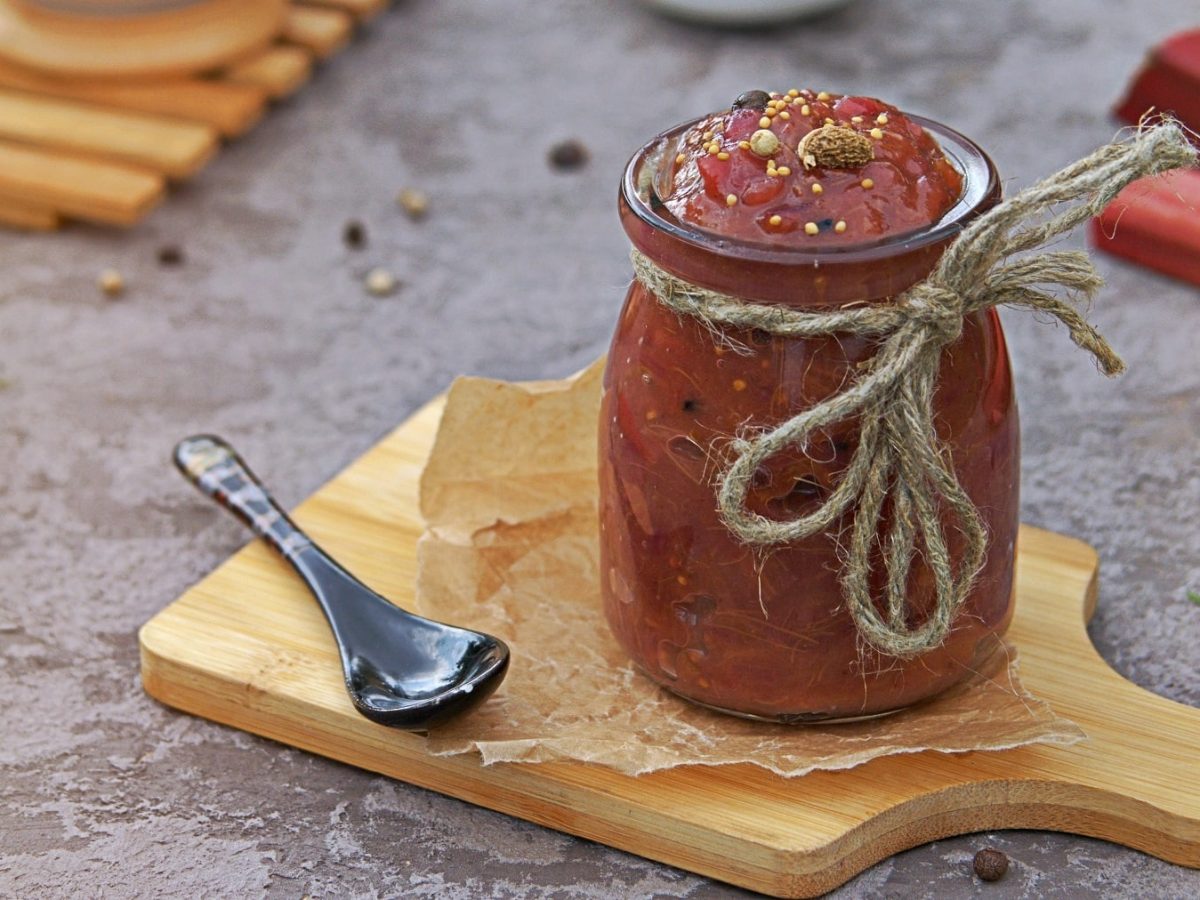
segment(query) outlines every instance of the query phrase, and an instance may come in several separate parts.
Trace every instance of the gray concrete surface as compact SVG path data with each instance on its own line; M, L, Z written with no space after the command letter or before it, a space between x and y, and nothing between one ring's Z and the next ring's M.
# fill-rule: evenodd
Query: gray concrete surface
M1114 134L1106 111L1149 44L1199 19L1189 0L1012 0L861 0L844 13L803 27L730 35L668 24L629 1L554 3L409 0L384 17L302 91L129 234L78 226L56 235L0 236L0 885L2 897L653 897L741 897L742 891L172 712L143 696L138 679L136 628L245 541L242 529L184 485L166 461L176 439L201 428L231 436L290 505L316 488L460 372L515 378L560 376L603 351L628 277L626 246L614 213L615 184L628 153L661 126L725 103L746 87L804 85L880 95L956 126L989 147L1013 187L1049 172ZM1104 556L1102 602L1091 632L1105 657L1133 681L1185 704L1200 704L1200 611L1184 595L1200 586L1200 352L1200 290L1102 259L1110 284L1094 316L1132 368L1120 382L1105 382L1058 328L1007 315L1025 423L1024 519L1093 542ZM940 841L886 860L837 891L837 897L1180 897L1200 895L1200 874L1116 846L1066 835L1013 832ZM543 157L548 144L575 135L592 148L590 165L572 175L549 172ZM990 843L1010 853L1014 866L1003 883L980 886L968 873L973 850ZM366 296L358 280L375 263L394 267L405 287L389 300ZM397 187L423 187L434 199L427 222L411 224L392 205ZM93 279L107 265L124 272L130 290L116 302L99 297ZM370 248L346 251L339 232L350 216L367 223ZM160 269L154 250L168 240L185 247L186 266Z

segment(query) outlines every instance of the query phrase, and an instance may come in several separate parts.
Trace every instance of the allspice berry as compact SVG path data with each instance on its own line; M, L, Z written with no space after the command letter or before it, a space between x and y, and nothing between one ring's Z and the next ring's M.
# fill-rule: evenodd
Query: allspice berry
M589 155L587 148L579 140L566 140L551 147L548 153L548 160L555 169L566 170L581 168L588 161Z
M869 138L848 127L827 124L806 134L798 145L797 152L806 169L815 167L845 169L860 168L874 159L874 149Z
M354 220L348 220L343 227L343 241L346 246L351 249L362 249L366 244L366 230L364 225L360 221Z
M176 266L181 265L184 261L184 254L182 249L179 245L173 244L167 244L160 247L157 252L157 260L161 266Z
M765 109L771 98L767 92L760 90L752 90L743 93L736 98L732 106L733 109L753 109L758 110Z
M983 881L990 882L998 881L1006 874L1009 864L1008 858L1003 852L993 848L986 848L977 852L974 857L973 864L974 873Z

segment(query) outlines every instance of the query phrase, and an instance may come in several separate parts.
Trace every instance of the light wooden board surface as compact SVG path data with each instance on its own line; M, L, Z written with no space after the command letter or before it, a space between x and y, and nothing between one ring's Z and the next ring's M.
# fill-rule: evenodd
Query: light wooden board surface
M17 0L0 0L0 56L18 65L56 75L78 78L158 78L206 72L267 46L279 32L286 10L286 0L205 0L122 18L119 23L103 16L63 14Z
M138 113L101 109L78 102L34 95L25 92L0 88L0 138L55 149L130 163L160 172L172 178L185 178L195 173L218 149L218 135L215 129L205 124Z
M165 191L165 179L160 173L121 163L89 158L0 140L0 198L46 208L75 218L107 224L130 225L139 219L162 198Z
M434 757L425 752L422 737L378 727L355 713L344 692L333 642L315 604L289 568L258 541L249 545L146 624L139 635L145 690L166 704L313 752L692 871L777 896L810 897L831 889L883 858L921 843L958 833L1005 828L1033 828L1072 832L1112 840L1183 865L1200 867L1200 711L1155 696L1118 677L1097 654L1084 629L1096 598L1097 555L1087 545L1067 537L1024 526L1019 543L1018 608L1009 636L1021 651L1022 675L1028 688L1085 729L1090 740L1071 747L1031 746L1009 751L952 755L928 753L879 759L846 772L819 772L789 781L752 766L682 767L634 779L596 766L567 763L482 766L476 756ZM422 529L416 505L417 479L432 442L441 408L435 400L300 506L294 517L323 545L371 585L402 605L411 605L416 539Z
M227 137L240 135L258 121L266 104L266 92L256 86L208 79L188 78L146 82L106 81L52 78L0 61L0 87L20 89L35 95L87 102L105 108L152 114L171 120L180 119L208 124Z
M48 206L0 197L0 223L25 230L40 231L51 231L59 227L61 223L60 218L56 212Z
M347 12L332 7L310 6L295 4L290 7L284 21L282 36L287 41L307 49L319 59L324 59L341 49L347 44L353 32L354 18Z

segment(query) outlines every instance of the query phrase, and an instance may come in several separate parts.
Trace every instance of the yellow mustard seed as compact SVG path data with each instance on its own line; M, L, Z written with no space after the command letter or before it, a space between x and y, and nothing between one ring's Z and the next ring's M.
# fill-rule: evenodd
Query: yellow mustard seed
M831 95L828 92L822 91L817 94L816 99L823 102L831 99Z
M863 116L851 116L851 122L857 124L863 121Z
M889 120L886 113L880 113L876 119L877 124L882 125L887 125Z
M123 277L117 270L109 268L101 271L98 277L97 282L100 289L106 296L113 297L120 295L124 291L125 285Z
M811 235L817 235L820 229L816 223L811 221L805 223L804 228L806 234Z
M726 204L730 207L734 206L738 203L738 199L736 195L732 194L728 194L726 197Z
M773 215L769 218L769 224L773 226L778 226L782 224L782 217L777 214Z
M814 182L811 186L811 191L813 194L820 195L823 191L823 186L818 182Z
M770 127L771 123L771 119L765 115L759 119L759 127L764 129Z
M793 88L788 91L788 97L795 98L799 96L799 91Z
M722 151L717 153L717 158L722 161L730 159L730 153Z
M877 127L871 129L870 134L871 138L878 140L882 139L884 135L883 131Z
M732 386L735 391L740 392L745 390L749 384L743 379L739 378L732 381Z
M861 182L861 186L865 189L870 189L874 187L874 183L873 179L869 178L864 178Z
M834 227L835 232L840 233L846 232L847 225L844 220L839 220Z
M741 140L743 141L739 141L738 145L741 149L746 150L750 150L751 146L750 142L746 140Z
M685 162L687 157L685 153L678 153L675 159L676 164L681 164Z
M790 120L790 114L786 111L780 111L778 118L785 120Z
M791 174L791 169L787 166L779 166L777 170L781 176L786 176Z
M811 114L811 107L807 104L802 104L800 110L801 114L807 116Z

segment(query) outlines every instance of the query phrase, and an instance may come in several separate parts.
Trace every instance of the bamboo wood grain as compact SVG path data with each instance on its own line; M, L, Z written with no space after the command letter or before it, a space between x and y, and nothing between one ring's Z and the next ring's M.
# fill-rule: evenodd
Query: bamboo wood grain
M289 6L284 22L282 36L287 41L307 49L319 59L324 59L343 48L348 42L353 32L354 20L349 13L332 7L297 5Z
M0 0L0 55L18 65L68 78L152 78L175 77L211 70L269 46L279 32L286 12L286 0L206 0L123 18L118 25L97 16L64 14L15 0Z
M108 108L158 115L204 123L218 130L223 136L232 137L244 133L261 118L267 99L265 90L254 85L193 78L140 82L67 79L50 77L0 61L0 87L23 90L38 95L85 102Z
M48 208L66 216L108 224L132 225L160 200L165 191L165 179L161 174L135 166L75 156L70 154L0 140L0 195L37 207Z
M0 224L31 231L51 231L61 226L61 219L53 209L45 206L0 196Z
M432 757L419 737L378 727L355 713L344 693L334 647L315 604L289 569L258 542L249 545L145 625L140 634L143 686L163 703L326 756L744 887L784 897L812 896L830 890L874 863L904 849L952 834L1003 828L1036 828L1071 832L1112 840L1180 864L1200 868L1200 788L1195 748L1200 745L1200 711L1157 697L1120 678L1097 654L1083 627L1095 603L1097 556L1085 543L1026 526L1019 542L1018 607L1009 636L1020 650L1023 679L1031 690L1084 728L1090 740L1070 747L1036 745L1003 752L893 756L844 772L818 772L789 781L752 766L682 767L634 779L597 766L567 763L482 766L475 756ZM295 513L298 521L364 580L401 604L411 604L416 539L421 529L416 503L416 482L432 442L441 408L435 400L304 503Z
M344 11L350 13L358 22L367 22L379 14L386 8L388 0L303 0L304 5L327 7Z
M313 60L311 54L303 48L296 46L278 45L228 68L221 73L220 79L230 83L251 85L263 89L271 99L281 99L290 95L300 88L311 76Z
M40 96L20 91L0 88L0 138L132 164L161 172L171 178L185 178L195 173L217 151L219 136L212 126L139 113L102 109L82 103Z

